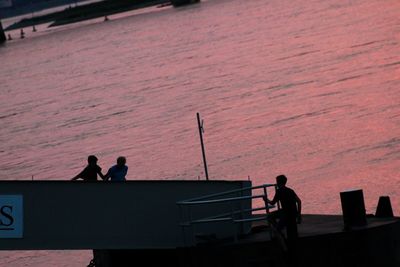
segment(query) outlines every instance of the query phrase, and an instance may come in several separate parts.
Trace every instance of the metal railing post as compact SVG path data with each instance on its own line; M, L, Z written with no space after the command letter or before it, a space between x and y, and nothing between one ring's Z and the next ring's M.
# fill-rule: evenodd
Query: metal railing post
M190 227L192 239L190 242L186 242L189 238L190 233L183 229L183 233L185 236L185 245L197 244L196 236L196 224L226 222L232 222L234 242L238 242L239 232L243 234L244 230L243 225L255 221L263 220L267 219L269 225L268 216L272 207L266 201L264 206L253 208L252 204L248 209L243 206L243 201L251 200L258 198L267 198L268 194L267 187L275 187L275 191L278 188L273 184L264 184L259 186L255 186L232 190L221 192L223 193L218 193L177 202L180 207L184 218L180 218L186 221L181 224L185 227ZM228 203L226 212L215 215L211 215L201 218L192 219L192 207L203 205L211 205L217 203ZM267 214L264 216L253 216L253 211L260 211L265 210ZM252 192L257 189L263 189L263 194L257 194L253 195ZM250 190L250 194L245 196L244 192ZM223 196L227 196L224 198L220 198ZM234 196L230 196L234 193Z
M267 189L265 185L263 188L264 194L264 198L265 196L264 202L266 210L266 214L269 214L269 210L268 199Z

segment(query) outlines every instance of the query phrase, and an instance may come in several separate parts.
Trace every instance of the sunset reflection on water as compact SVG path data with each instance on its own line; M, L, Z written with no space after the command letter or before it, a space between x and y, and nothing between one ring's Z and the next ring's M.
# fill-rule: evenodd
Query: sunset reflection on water
M3 180L50 179L64 180L72 177L84 166L87 155L96 154L104 171L113 164L117 156L124 155L130 168L128 179L204 179L195 112L200 112L205 121L205 144L211 179L237 180L251 178L254 184L271 183L276 175L284 173L303 199L305 213L340 213L339 192L351 188L363 188L368 212L373 213L380 195L391 195L396 214L399 206L399 96L400 61L398 19L399 1L359 1L343 2L309 1L209 1L180 9L165 8L110 20L106 23L96 22L71 25L65 29L11 42L0 48L1 66L0 129L1 151L0 174Z
M206 122L204 135L210 180L237 180L250 178L255 185L274 182L276 174L286 174L289 179L288 186L295 188L302 200L304 213L341 214L339 192L353 188L363 188L367 213L374 213L380 195L390 195L395 215L399 215L400 193L399 165L400 153L400 90L399 1L323 1L205 0L199 4L177 9L170 7L109 16L108 23L95 20L44 31L40 25L38 34L28 33L24 40L15 39L0 48L0 144L0 175L2 180L25 180L29 179L60 180L70 179L82 169L89 154L96 154L105 172L120 155L127 156L128 180L185 179L204 179L196 116L198 111ZM90 260L90 252L56 251L2 252L0 266L81 266Z

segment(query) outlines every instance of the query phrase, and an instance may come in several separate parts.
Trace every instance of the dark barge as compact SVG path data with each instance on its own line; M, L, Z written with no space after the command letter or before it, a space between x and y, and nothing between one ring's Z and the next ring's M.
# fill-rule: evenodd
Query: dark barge
M93 249L97 267L113 267L141 265L149 266L202 267L288 266L288 254L280 236L276 234L267 219L269 210L275 207L255 206L273 185L252 186L250 181L131 181L124 183L53 181L0 181L0 220L2 224L0 231L0 250L69 249ZM337 267L341 266L384 267L400 266L400 219L388 213L377 212L376 216L366 214L356 217L349 215L304 215L303 222L299 227L299 238L292 254L292 266L318 266Z

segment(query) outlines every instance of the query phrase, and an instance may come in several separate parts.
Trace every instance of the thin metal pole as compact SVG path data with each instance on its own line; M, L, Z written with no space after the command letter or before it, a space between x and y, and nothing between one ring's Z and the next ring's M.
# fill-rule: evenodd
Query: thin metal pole
M203 123L204 122L200 120L200 115L201 114L197 113L197 117L199 132L201 144L203 158L205 173L207 182L209 179L207 165L206 160L204 144L203 139L202 133L204 132Z

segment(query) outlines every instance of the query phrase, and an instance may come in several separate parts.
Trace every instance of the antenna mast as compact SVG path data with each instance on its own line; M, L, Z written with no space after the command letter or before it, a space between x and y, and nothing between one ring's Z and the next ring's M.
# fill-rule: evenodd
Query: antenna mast
M200 115L201 114L197 113L197 118L199 131L200 139L201 144L202 152L203 159L205 172L207 182L209 179L207 165L206 161L205 150L204 145L203 138L202 134L204 133L203 120L200 119Z

